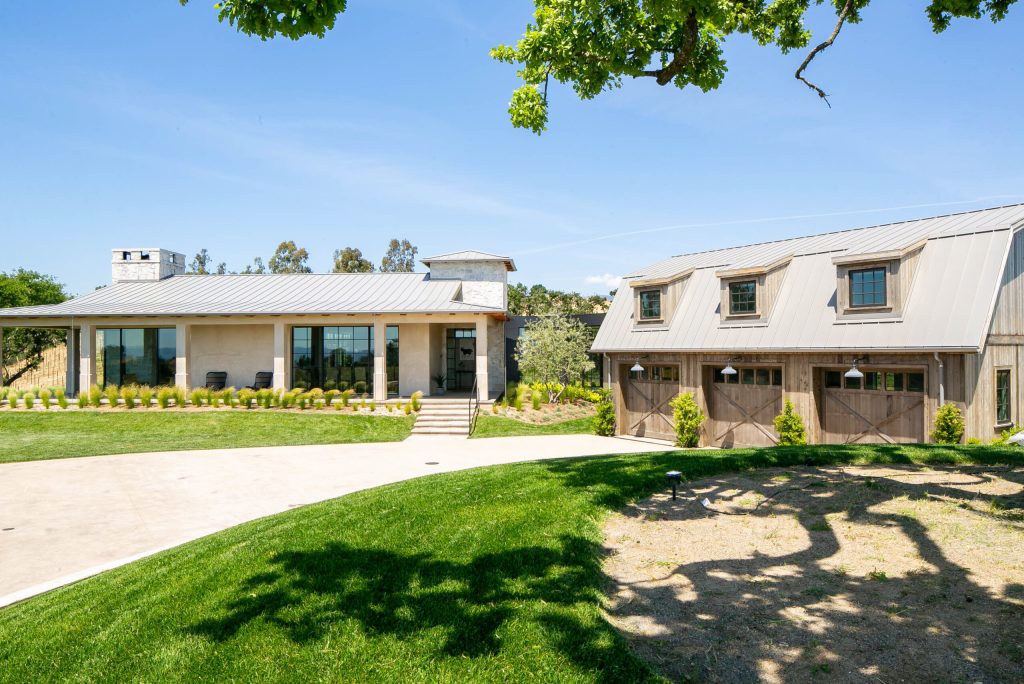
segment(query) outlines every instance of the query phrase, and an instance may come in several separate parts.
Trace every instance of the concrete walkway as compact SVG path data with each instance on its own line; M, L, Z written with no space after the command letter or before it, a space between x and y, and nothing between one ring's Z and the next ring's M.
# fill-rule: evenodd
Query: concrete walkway
M257 448L153 453L77 458L0 465L0 607L240 523L367 488L436 473L504 463L567 457L664 450L652 443L584 435L472 439L416 436L399 443Z

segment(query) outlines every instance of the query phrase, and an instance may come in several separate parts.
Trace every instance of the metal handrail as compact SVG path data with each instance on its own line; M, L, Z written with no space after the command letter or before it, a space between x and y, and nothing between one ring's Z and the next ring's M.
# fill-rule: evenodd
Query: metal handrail
M480 403L478 393L478 377L474 373L474 380L468 406L469 412L469 435L472 435L475 428L476 419L479 412Z

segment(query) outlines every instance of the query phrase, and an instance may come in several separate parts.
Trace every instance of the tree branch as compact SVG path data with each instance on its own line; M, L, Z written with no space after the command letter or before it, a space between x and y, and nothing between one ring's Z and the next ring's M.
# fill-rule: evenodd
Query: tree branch
M640 71L636 76L654 77L658 84L664 86L674 79L692 59L697 45L699 34L699 24L696 11L692 11L687 18L682 43L675 53L671 61L661 69Z
M847 0L839 15L837 23L832 33L828 39L817 46L810 52L795 73L795 77L817 93L827 104L831 108L827 95L821 88L804 77L803 73L813 59L820 53L832 45L838 36L850 13L852 12L855 0Z

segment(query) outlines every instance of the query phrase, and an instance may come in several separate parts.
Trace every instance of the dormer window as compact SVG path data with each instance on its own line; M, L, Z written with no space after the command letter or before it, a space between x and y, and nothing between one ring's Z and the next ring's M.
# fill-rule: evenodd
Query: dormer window
M887 303L887 297L886 268L881 267L853 270L849 272L849 281L850 303L851 308L870 307L885 307Z
M657 321L662 319L661 296L661 289L652 289L639 292L639 317L641 321Z
M757 307L757 280L751 280L749 281L741 281L729 283L729 311L730 315L756 315L758 310Z

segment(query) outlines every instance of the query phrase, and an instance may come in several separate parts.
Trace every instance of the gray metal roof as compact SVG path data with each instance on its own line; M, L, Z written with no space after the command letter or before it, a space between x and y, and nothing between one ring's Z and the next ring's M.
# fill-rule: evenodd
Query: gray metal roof
M458 302L462 282L455 280L431 280L428 275L416 273L369 273L365 274L300 274L178 275L158 281L119 282L58 305L0 309L0 318L106 316L110 315L141 316L292 314L427 313L494 312L492 308Z
M500 262L504 263L508 271L515 271L516 269L514 262L510 257L472 250L463 250L434 256L421 259L421 263L428 266L432 263L455 262L480 261L485 261Z
M674 257L627 275L592 346L597 351L690 350L694 351L795 350L972 349L980 349L987 331L1013 230L1024 224L1024 204ZM923 242L924 246L910 292L906 296L901 318L838 321L835 309L836 273L835 256L878 253L906 249ZM783 282L767 321L740 324L721 321L719 270L763 266L791 256ZM633 320L633 291L628 282L635 278L652 279L669 277L693 269L668 328L636 331Z

